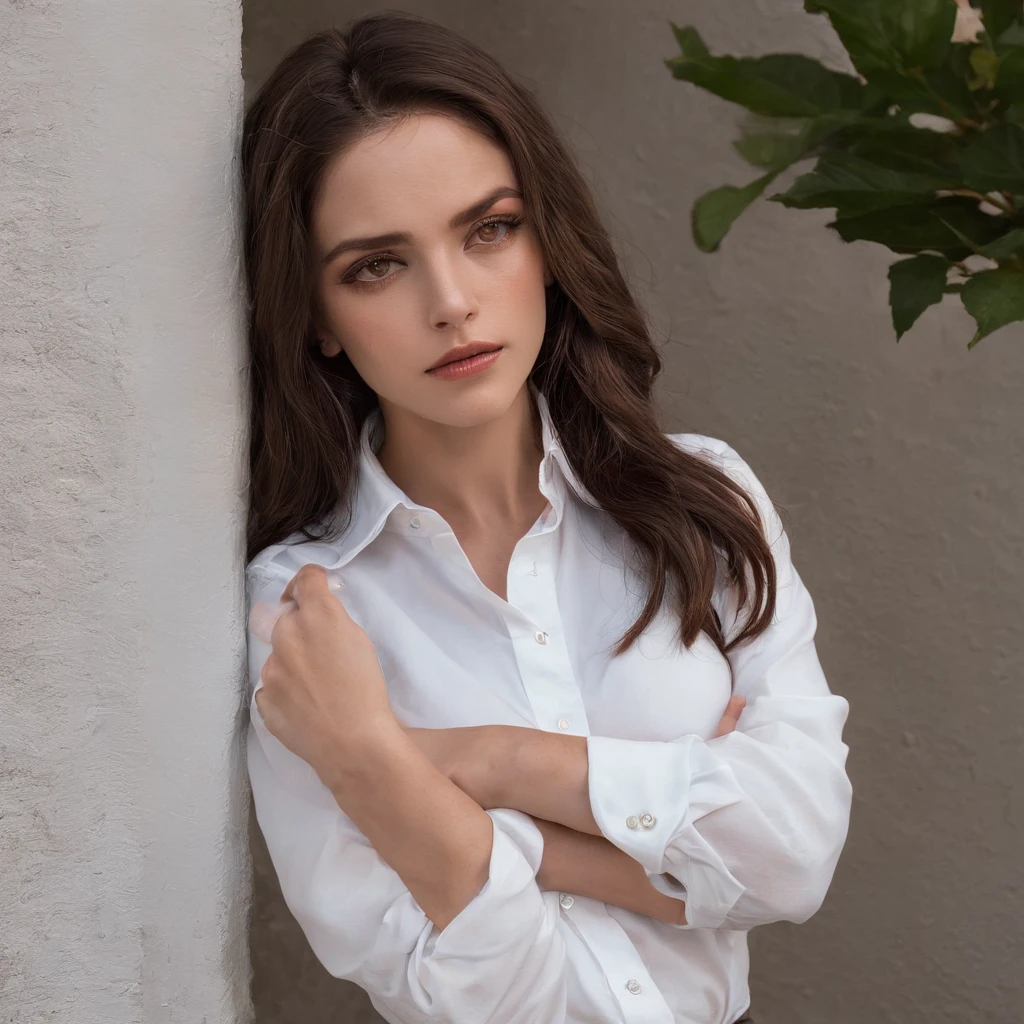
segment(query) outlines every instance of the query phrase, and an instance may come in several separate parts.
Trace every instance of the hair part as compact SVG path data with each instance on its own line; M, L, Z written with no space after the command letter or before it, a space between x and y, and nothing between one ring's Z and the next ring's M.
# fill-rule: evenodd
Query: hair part
M649 593L640 615L615 646L614 655L625 653L653 621L667 598L680 619L679 639L688 648L703 629L723 653L757 636L770 625L775 609L776 569L755 502L726 472L677 446L658 425L652 386L662 367L645 316L628 287L585 180L534 95L482 50L440 24L413 14L385 10L315 34L287 52L258 92L245 115L242 144L251 414L247 558L297 532L309 540L332 540L348 529L362 424L379 402L344 354L326 358L316 345L317 270L310 229L328 163L361 139L418 112L454 116L504 149L522 188L525 209L555 280L547 290L546 332L530 378L545 396L563 449L583 485L630 539L635 567ZM742 609L750 600L758 611L727 644L712 603L720 559Z

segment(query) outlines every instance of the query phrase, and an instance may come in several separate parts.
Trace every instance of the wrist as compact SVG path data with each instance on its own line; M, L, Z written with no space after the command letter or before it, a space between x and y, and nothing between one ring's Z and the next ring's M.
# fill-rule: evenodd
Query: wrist
M475 799L484 810L511 806L507 801L509 792L507 784L514 771L517 746L514 728L501 725L486 725L472 728L468 733L470 740L462 750L463 755L451 774L452 781Z
M326 738L321 746L321 753L314 767L324 784L333 791L346 788L356 781L374 773L381 760L393 758L395 754L415 746L398 721L391 714L364 721L357 730L346 730Z

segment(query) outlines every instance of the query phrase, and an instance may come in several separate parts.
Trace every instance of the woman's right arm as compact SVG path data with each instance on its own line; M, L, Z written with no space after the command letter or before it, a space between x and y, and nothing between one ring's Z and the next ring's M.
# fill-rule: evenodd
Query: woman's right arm
M557 903L544 897L535 882L543 851L543 835L527 814L509 809L482 810L405 738L385 728L359 738L338 754L336 769L321 776L266 728L254 696L250 701L248 766L256 812L285 900L322 965L334 976L355 982L370 993L377 1004L409 1022L497 1020L511 1024L545 1024L565 1018L565 956ZM249 601L277 601L293 571L276 569L253 574ZM271 646L250 632L248 639L250 688L256 687Z

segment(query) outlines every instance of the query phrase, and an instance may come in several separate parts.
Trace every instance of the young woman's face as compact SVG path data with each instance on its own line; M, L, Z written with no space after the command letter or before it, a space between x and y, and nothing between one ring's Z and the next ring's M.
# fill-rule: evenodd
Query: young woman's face
M545 327L545 284L550 281L538 240L529 222L514 224L524 216L524 202L514 193L489 199L498 190L518 191L518 184L505 151L454 119L423 113L365 138L329 165L312 227L322 319L317 328L325 356L344 351L363 380L380 396L382 407L391 404L436 422L462 427L506 410L523 386L539 353ZM486 371L450 381L425 372L451 348L471 342L499 344L503 350ZM404 234L405 240L373 241L375 235ZM461 214L481 203L462 223L451 223ZM338 253L337 248L354 239L356 245Z

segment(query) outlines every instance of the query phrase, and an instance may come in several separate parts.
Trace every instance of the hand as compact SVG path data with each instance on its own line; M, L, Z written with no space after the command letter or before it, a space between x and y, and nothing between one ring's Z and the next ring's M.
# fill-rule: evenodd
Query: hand
M272 650L261 672L262 685L255 693L256 706L268 731L315 769L322 778L345 750L368 736L398 726L389 703L385 680L373 645L366 633L351 619L340 599L329 590L326 569L316 564L306 564L296 573L281 595L281 602L295 602L276 619L271 635Z
M725 712L719 723L713 738L717 738L734 731L738 723L738 719L746 703L745 698L739 695L733 695L728 702Z

